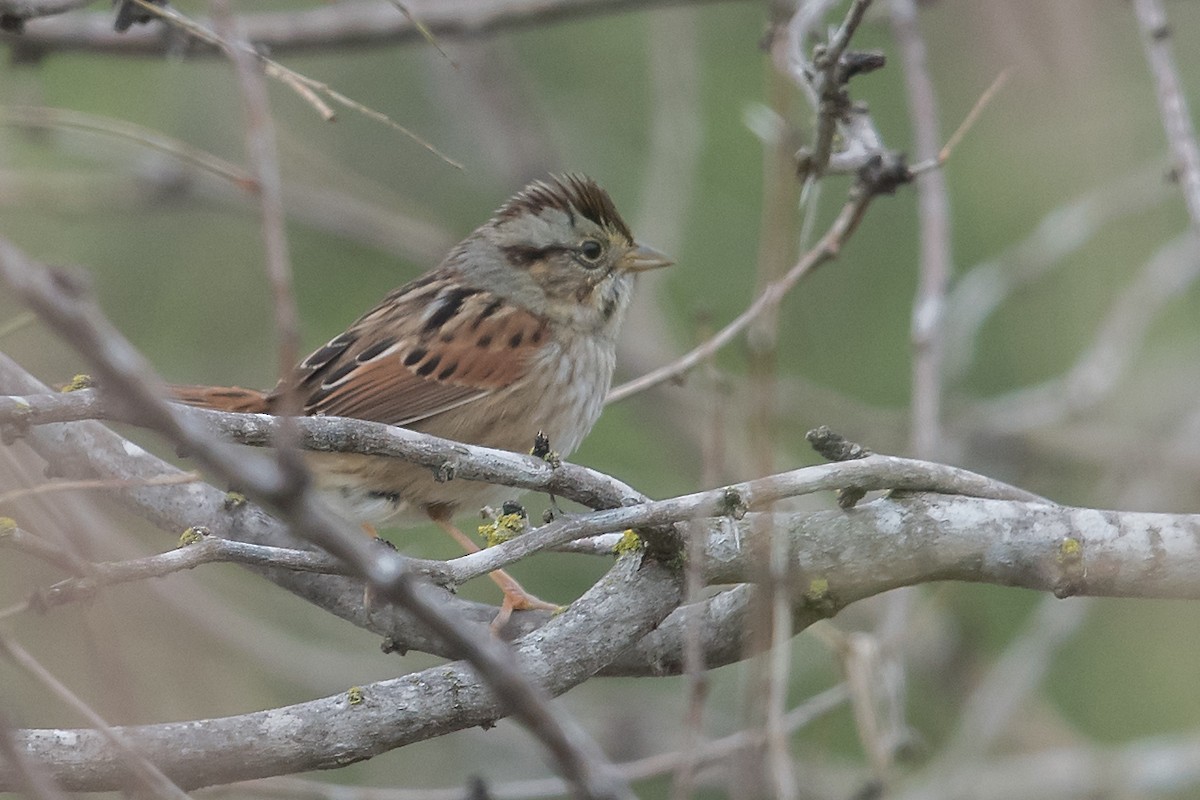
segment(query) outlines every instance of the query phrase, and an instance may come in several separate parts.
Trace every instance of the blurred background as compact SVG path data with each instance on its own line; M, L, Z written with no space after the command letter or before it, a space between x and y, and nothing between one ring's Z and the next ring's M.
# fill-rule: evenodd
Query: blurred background
M791 11L753 1L638 8L525 26L476 38L377 46L275 54L285 64L392 118L461 163L459 170L394 129L346 109L330 124L284 85L270 86L285 181L291 253L306 348L322 344L394 287L421 273L528 179L563 170L586 172L606 186L639 238L675 256L678 266L645 278L621 348L618 382L668 362L727 323L816 236L806 232L790 155L811 136L812 111L762 48L771 21ZM1184 237L1188 228L1132 7L1114 0L921 2L918 13L944 141L1002 71L1010 77L946 163L953 269L946 326L942 431L930 456L1008 481L1065 504L1188 513L1200 507L1200 256ZM0 76L0 232L41 262L85 267L107 314L170 381L270 387L278 373L256 205L237 185L133 139L85 131L67 117L31 128L29 107L49 107L145 128L235 164L244 164L242 107L232 67L217 57L128 57L70 52L3 66ZM879 452L911 455L912 319L919 264L917 193L910 187L877 201L839 259L802 281L776 313L679 384L664 385L611 406L573 460L615 475L655 498L816 462L803 433L822 423ZM377 641L233 567L208 567L147 584L115 588L88 604L8 620L4 627L115 724L210 717L296 702L437 663L430 657L381 655ZM1200 606L1181 602L1100 600L1072 612L994 753L1021 754L1057 747L1110 748L1147 738L1200 736ZM988 672L1057 613L1038 594L995 586L928 585L895 601L887 595L847 609L821 634L794 638L791 695L795 703L841 680L835 631L888 631L908 675L909 772L915 775L960 734L961 715ZM496 782L547 775L539 746L513 723L411 746L319 779L385 787L454 787L476 773ZM638 758L678 745L686 704L682 679L593 680L561 699L619 760ZM175 540L90 495L46 497L41 512L96 559L126 558L169 548ZM886 0L878 0L852 45L886 53L889 65L852 83L890 148L912 151L909 106ZM850 709L844 706L800 731L793 745L803 775L827 776L839 790L871 777ZM75 353L0 294L0 348L50 384L87 369ZM549 554L512 570L537 595L566 603L604 572L607 561ZM80 725L80 719L0 661L0 701L18 724L35 727ZM714 671L703 730L713 738L739 729L750 682L745 664ZM1200 105L1200 4L1168 3L1178 69L1193 107ZM0 553L0 606L17 602L57 576L23 556ZM848 179L830 177L810 199L811 231L818 235L844 202ZM430 558L457 554L435 531L395 533L401 551ZM245 13L306 7L306 3L238 3ZM739 796L716 775L695 796ZM645 797L666 796L666 778L638 784ZM206 3L180 2L184 14L203 17ZM496 601L487 581L465 593ZM111 15L103 2L79 14ZM545 499L527 498L536 517Z

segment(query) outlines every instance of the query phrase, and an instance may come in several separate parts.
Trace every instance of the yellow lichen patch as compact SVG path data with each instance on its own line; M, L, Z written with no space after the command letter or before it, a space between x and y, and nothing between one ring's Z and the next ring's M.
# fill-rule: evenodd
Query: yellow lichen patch
M194 526L186 529L181 535L178 543L178 547L183 547L200 542L207 536L211 535L209 529L203 526Z
M66 393L77 391L82 389L93 388L95 384L94 380L88 374L76 374L69 383L62 387L61 392Z
M352 706L362 704L365 698L364 692L362 688L357 686L353 686L347 692L347 697L348 703Z
M494 521L478 526L478 534L485 540L487 547L491 547L509 540L523 533L526 527L526 519L521 513L509 513L498 516Z
M228 491L225 496L224 501L224 509L229 510L243 507L247 504L248 500L244 494L234 491Z
M809 609L823 616L830 617L838 611L837 603L831 593L828 579L821 577L810 579L807 590L803 593L803 601Z
M631 529L627 529L613 548L613 553L618 556L621 556L642 551L645 547L643 540Z
M13 534L17 530L18 526L14 519L7 517L0 517L0 536L5 536Z
M1083 545L1079 540L1072 537L1065 537L1060 544L1059 551L1059 556L1062 561L1078 561L1082 556Z

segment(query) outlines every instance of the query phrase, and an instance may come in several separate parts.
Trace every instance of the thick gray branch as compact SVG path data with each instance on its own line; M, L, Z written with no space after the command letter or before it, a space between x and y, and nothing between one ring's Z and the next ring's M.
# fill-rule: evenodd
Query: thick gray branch
M469 666L456 662L296 705L219 719L116 728L123 738L183 788L319 769L339 768L404 745L465 728L493 723L504 709ZM521 642L516 653L525 675L555 695L589 678L631 640L651 630L680 599L679 582L663 568L628 557L595 585L578 604ZM66 791L116 790L126 784L126 767L100 733L91 730L23 730L13 736L32 764L44 767ZM8 766L0 764L0 788L11 788L16 777Z

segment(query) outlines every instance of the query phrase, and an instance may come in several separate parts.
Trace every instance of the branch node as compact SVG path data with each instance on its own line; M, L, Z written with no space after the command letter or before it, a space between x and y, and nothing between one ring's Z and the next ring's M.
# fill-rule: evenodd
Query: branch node
M535 437L534 445L530 451L531 455L544 461L550 465L552 469L556 469L561 466L562 460L558 452L552 450L549 436L542 431L539 430Z
M455 467L452 462L448 461L442 463L436 468L433 471L434 480L438 483L445 483L454 479L455 475Z
M384 638L380 644L380 650L385 654L396 654L402 656L407 655L409 649L405 646L389 636Z
M845 510L849 510L855 507L859 501L863 499L867 494L867 490L857 487L844 487L836 491L835 496L836 502L840 509Z
M725 513L736 520L740 520L744 518L748 510L748 505L743 496L740 490L734 487L726 487L724 490L723 501L725 508Z
M18 35L23 33L25 28L25 19L19 16L12 14L0 14L0 31Z
M850 441L827 426L823 425L806 432L806 439L817 453L828 461L839 462L860 459L872 455L872 451L859 444Z
M904 155L897 152L873 154L857 172L858 184L861 190L872 196L883 194L893 195L900 186L910 183L913 179L913 173L909 168Z
M847 81L855 76L868 73L884 67L886 63L886 56L880 51L849 51L844 53L839 61L839 66L843 80Z

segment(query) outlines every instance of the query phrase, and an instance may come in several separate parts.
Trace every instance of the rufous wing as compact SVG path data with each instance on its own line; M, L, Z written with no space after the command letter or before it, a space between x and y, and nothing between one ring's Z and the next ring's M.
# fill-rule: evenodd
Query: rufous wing
M539 348L548 343L548 322L487 291L466 287L448 274L435 273L400 289L303 362L296 377L306 413L353 417L405 426L464 405L515 384L527 376ZM280 389L267 398L272 402Z

